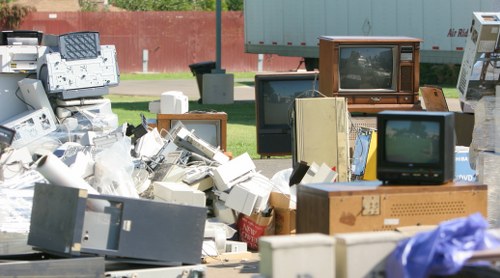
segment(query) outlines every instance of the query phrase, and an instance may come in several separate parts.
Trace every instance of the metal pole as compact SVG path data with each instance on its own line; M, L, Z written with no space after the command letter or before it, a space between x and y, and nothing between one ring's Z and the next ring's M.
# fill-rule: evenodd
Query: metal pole
M214 72L218 73L225 72L221 70L221 13L222 9L221 0L216 0L216 68Z

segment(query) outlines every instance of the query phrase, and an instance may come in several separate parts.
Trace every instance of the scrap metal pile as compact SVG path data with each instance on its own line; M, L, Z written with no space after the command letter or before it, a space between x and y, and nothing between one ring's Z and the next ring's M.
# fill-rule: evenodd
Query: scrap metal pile
M271 192L276 191L287 198L281 209L292 210L288 183L283 186L257 172L255 165L247 153L233 158L199 137L194 130L189 130L180 121L168 131L149 126L144 116L138 126L127 124L119 125L117 115L112 112L110 101L102 96L108 93L108 87L118 85L119 75L114 46L100 46L98 34L90 32L72 33L59 36L43 35L37 32L3 32L0 50L3 68L0 75L5 93L1 102L5 107L0 116L1 173L0 192L0 232L29 233L28 243L44 251L72 256L86 253L167 263L186 264L196 263L191 251L198 252L198 258L234 251L247 251L246 242L238 241L238 220L244 217L271 217L274 207L270 202ZM134 241L147 242L149 232L141 230L143 234L132 237L141 218L149 219L149 224L170 235L163 243L152 244L146 255L137 250L131 253L125 245L135 246ZM135 199L141 200L140 205L145 212L159 203L169 203L168 207L157 208L165 214L176 214L176 232L172 232L169 224L151 215L132 214L131 219L124 219L128 208L135 206ZM75 225L56 230L51 223L60 217L62 222L69 222L66 213L77 216L69 221ZM177 246L179 250L161 252L177 238L188 246ZM58 240L67 240L67 234L74 235L70 241L59 244ZM43 185L70 188L67 192ZM122 242L126 232L129 243ZM77 206L82 199L85 206ZM49 230L52 238L45 238ZM59 238L52 233L61 233Z

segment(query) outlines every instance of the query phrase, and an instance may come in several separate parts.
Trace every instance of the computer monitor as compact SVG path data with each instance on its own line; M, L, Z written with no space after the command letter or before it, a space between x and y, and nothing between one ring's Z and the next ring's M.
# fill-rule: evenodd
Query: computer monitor
M222 151L226 151L227 114L223 112L191 112L193 113L175 114L157 114L157 128L159 131L163 130L168 131L176 125L180 121L189 131L193 131L195 135L216 148L219 147Z

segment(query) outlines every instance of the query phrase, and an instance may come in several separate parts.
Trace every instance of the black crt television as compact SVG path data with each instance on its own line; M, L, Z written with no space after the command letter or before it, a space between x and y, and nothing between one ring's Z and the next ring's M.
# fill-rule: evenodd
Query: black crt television
M454 112L402 111L382 111L377 114L377 179L387 184L442 184L453 180L455 168L455 146L454 123Z
M290 72L268 73L255 74L255 96L256 118L257 148L257 152L261 157L268 156L272 156L291 155L292 151L291 117L294 106L294 100L298 97L310 97L319 96L318 90L318 83L319 73L315 71L310 72Z

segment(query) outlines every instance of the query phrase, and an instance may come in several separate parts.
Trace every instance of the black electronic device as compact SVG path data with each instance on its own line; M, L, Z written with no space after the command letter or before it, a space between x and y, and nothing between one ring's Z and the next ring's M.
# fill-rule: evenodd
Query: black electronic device
M39 250L64 257L83 256L105 256L109 260L132 262L138 264L160 265L175 266L185 264L198 264L201 256L204 230L206 218L206 208L168 203L152 200L131 198L107 195L93 195L82 189L49 184L37 184L35 186L28 238L28 244Z
M256 74L255 80L256 120L257 144L257 153L262 156L285 155L290 155L292 151L291 126L291 115L294 108L294 100L298 97L310 97L320 95L317 93L319 72L282 72L280 73L270 73Z
M13 140L15 137L16 131L12 129L6 127L2 125L0 125L0 145L3 146L9 146L12 144Z
M455 160L454 113L450 112L404 111L384 111L377 114L377 178L385 183L398 184L441 184L454 179Z
M99 33L94 31L83 31L81 32L74 32L58 35L46 34L43 38L42 44L49 47L53 50L59 52L62 58L68 61L84 59L93 59L99 57L101 53Z
M43 37L43 33L38 31L26 30L5 30L0 33L0 45L39 45L41 42Z

